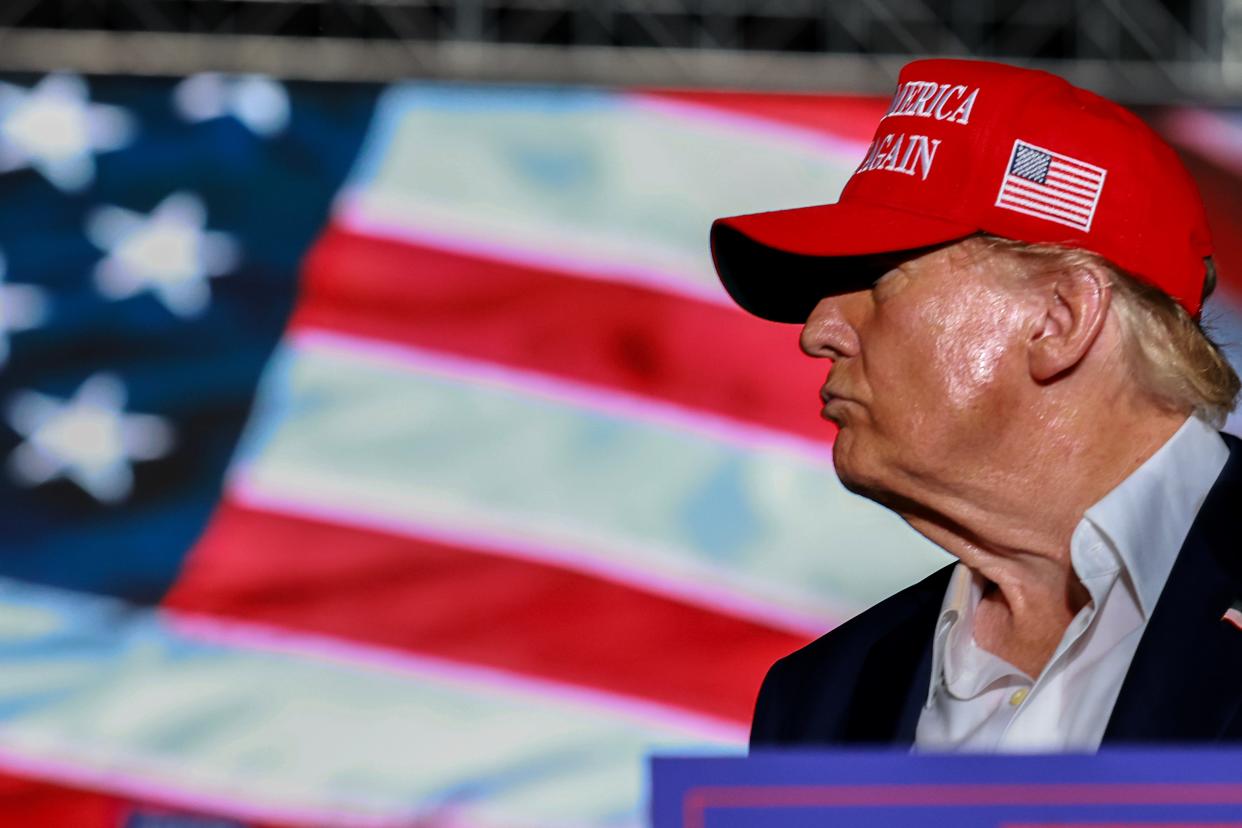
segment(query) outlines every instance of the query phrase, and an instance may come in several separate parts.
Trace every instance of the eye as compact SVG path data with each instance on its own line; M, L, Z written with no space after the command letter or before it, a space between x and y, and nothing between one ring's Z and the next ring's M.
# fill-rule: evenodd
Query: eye
M875 282L875 286L878 287L884 284L889 283L893 280L898 272L897 268L890 268L883 273Z
M895 267L888 270L875 282L872 288L873 296L878 300L891 295L897 291L906 279L906 274L899 267Z

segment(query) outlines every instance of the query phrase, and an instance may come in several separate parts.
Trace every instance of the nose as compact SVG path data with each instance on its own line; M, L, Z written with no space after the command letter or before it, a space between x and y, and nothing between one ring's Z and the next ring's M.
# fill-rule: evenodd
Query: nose
M807 318L800 335L800 347L808 356L836 360L853 356L858 353L860 342L857 326L859 305L868 292L861 291L853 293L826 297L820 300Z

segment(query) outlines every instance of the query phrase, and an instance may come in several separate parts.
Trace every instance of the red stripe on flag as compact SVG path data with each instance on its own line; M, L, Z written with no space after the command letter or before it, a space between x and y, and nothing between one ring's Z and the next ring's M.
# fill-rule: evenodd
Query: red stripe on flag
M656 99L707 107L738 116L763 119L774 123L817 132L826 136L861 143L863 150L872 139L877 124L888 109L890 102L888 97L757 92L735 92L700 90L649 90L641 93Z
M331 228L314 247L306 264L302 299L291 323L294 328L319 328L472 357L635 394L828 443L836 430L819 416L818 393L829 364L805 357L797 350L797 328L756 320L733 308L706 303L637 286L569 276L520 265L353 234Z
M230 816L186 811L152 803L141 803L126 797L36 779L25 774L16 774L0 771L0 826L36 826L42 827L71 826L75 828L114 828L131 825L205 826L221 824L218 818ZM276 823L238 822L229 819L228 825L238 828L278 828Z
M550 566L433 542L250 510L226 501L193 551L182 576L164 602L170 608L212 614L358 641L654 701L738 722L748 722L760 680L771 662L805 643L803 637L596 578Z
M0 825L57 826L79 826L83 828L114 828L124 824L126 809L122 801L102 794L77 790L46 782L0 773Z

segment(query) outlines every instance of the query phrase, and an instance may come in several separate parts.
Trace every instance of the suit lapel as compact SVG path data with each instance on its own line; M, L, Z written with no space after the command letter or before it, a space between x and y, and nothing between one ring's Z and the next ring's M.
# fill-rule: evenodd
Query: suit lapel
M1232 453L1189 532L1147 626L1128 671L1104 736L1104 742L1214 741L1220 738L1242 706L1242 631L1222 617L1242 595L1242 544L1238 539L1238 512L1242 505L1242 443L1226 435Z
M860 673L849 711L845 742L913 744L916 725L929 688L933 635L954 564L949 564L923 583L917 595L913 596L909 613L876 640Z

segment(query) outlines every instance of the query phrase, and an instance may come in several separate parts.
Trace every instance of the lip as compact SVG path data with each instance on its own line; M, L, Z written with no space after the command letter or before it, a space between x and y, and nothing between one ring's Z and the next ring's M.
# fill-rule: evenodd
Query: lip
M830 388L826 385L821 388L819 395L822 402L826 405L835 401L852 401L850 397L839 393L838 391L829 389Z
M850 403L855 401L851 398L843 395L834 390L830 390L826 384L820 391L819 395L823 405L820 415L823 419L831 421L840 425L839 417L833 415L832 410L839 409L841 403Z

